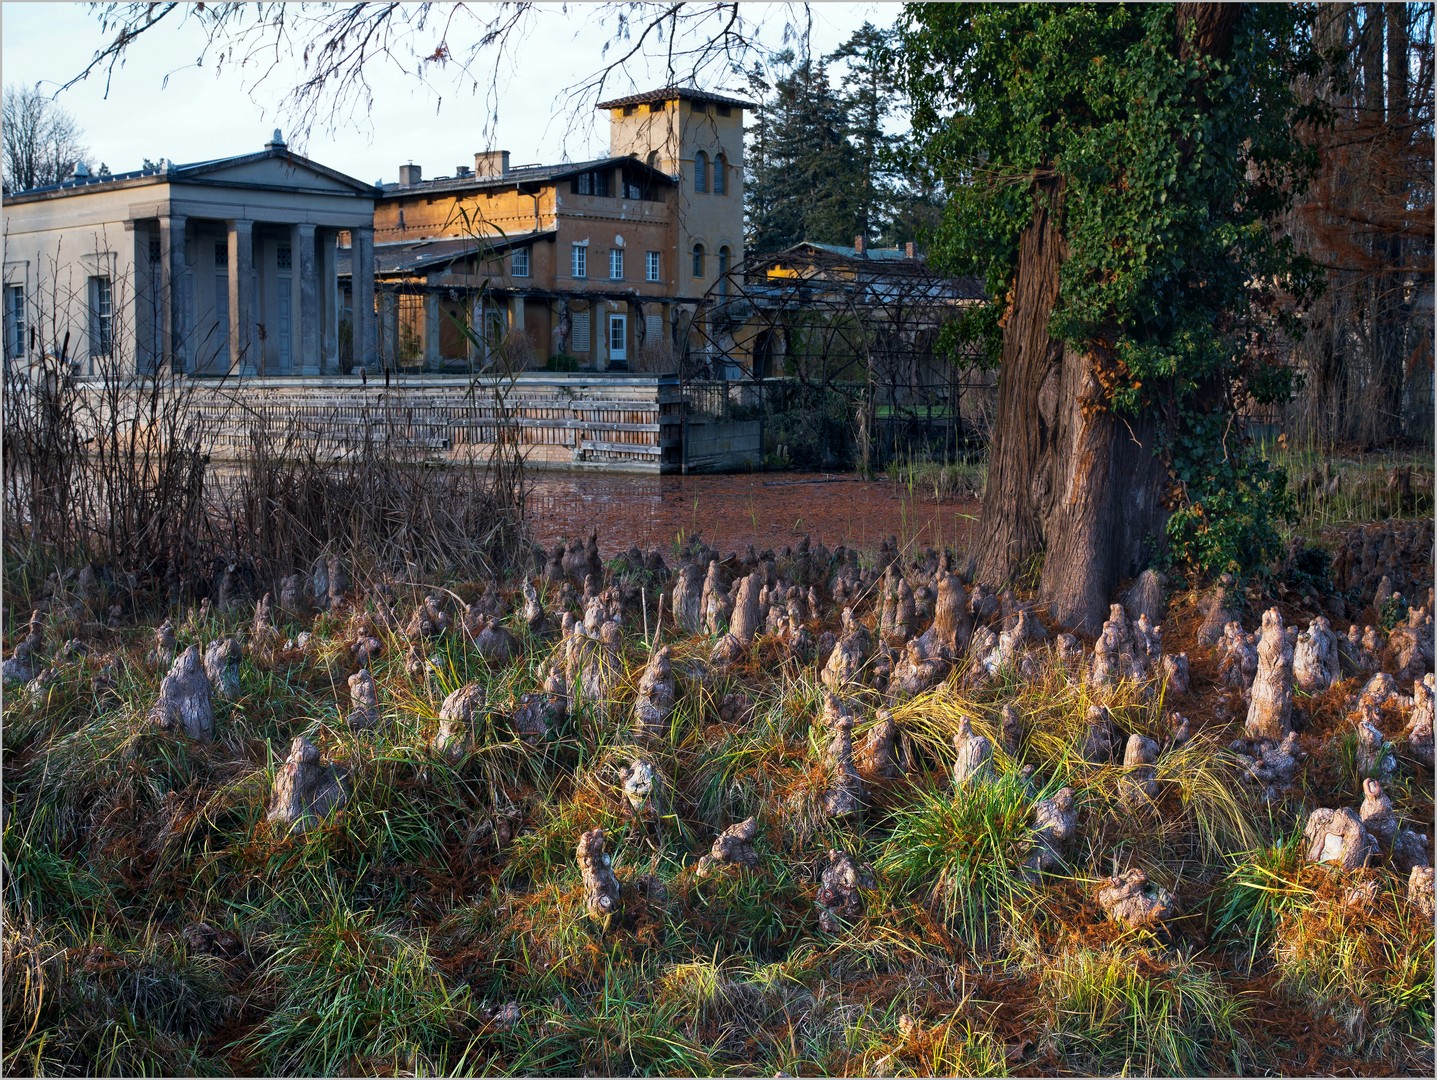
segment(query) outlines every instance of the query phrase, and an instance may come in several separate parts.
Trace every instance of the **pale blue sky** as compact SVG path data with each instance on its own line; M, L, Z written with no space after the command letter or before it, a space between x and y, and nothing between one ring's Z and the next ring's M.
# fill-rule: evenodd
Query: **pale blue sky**
M603 66L602 46L611 33L595 24L598 6L570 2L566 14L557 3L540 5L518 50L500 66L497 128L487 123L491 112L482 87L477 95L443 69L421 82L417 55L367 69L377 92L373 113L339 120L334 132L317 123L306 143L293 137L279 102L298 77L299 63L293 60L257 87L251 86L260 70L195 66L204 41L193 21L177 29L161 26L141 37L112 79L106 100L102 74L61 93L57 100L78 119L96 165L103 161L115 172L139 167L145 157L186 162L258 150L280 126L298 151L367 182L396 180L398 165L411 160L424 168L425 176L451 174L455 165L470 163L475 150L509 149L514 164L588 158L607 152L607 122L593 111L591 98L579 114L563 102L562 91ZM0 2L0 71L6 85L40 82L51 91L75 75L103 44L96 17L81 3ZM812 3L813 53L829 52L866 20L889 26L897 15L896 3ZM793 5L743 4L743 16L762 26L762 39L778 47L784 23L800 14ZM663 68L633 68L632 83L621 76L605 90L609 97L664 84ZM438 34L431 32L413 43L431 49ZM741 78L712 79L738 90Z

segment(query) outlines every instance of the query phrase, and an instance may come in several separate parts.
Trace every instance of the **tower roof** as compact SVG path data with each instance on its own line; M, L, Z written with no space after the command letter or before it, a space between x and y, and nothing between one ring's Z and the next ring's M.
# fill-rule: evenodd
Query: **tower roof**
M596 109L608 109L632 105L664 102L674 100L685 100L752 109L758 107L752 102L696 89L671 86L600 102L596 105Z

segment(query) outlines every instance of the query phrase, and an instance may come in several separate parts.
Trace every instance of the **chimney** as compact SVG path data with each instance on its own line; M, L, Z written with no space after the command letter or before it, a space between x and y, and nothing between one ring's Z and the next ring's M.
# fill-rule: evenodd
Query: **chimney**
M916 251L915 244L913 241L909 241L904 244L905 258L912 259L916 258Z
M408 187L416 185L422 181L422 171L421 167L410 162L399 167L399 183L401 187Z
M510 151L494 151L475 152L474 159L474 170L477 177L484 178L506 176L510 171Z
M454 175L456 179L462 179L472 177L473 173L471 168L466 165L456 165L454 171Z
M857 255L862 256L866 256L866 238L860 235L854 237L854 250Z

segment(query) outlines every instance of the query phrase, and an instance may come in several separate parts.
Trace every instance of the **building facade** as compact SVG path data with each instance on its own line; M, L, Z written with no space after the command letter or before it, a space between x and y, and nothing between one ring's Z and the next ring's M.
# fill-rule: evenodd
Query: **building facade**
M420 165L401 165L398 183L384 185L374 215L374 261L379 300L378 360L387 370L464 371L496 364L510 370L548 366L595 370L672 370L693 336L690 323L704 293L742 258L743 218L743 101L694 90L669 88L599 103L610 116L610 157L572 164L512 166L507 152L485 151L450 175L424 180ZM341 253L341 281L355 264L354 253Z
M349 288L358 302L349 318L341 320L337 243L343 233L359 251L371 252L376 189L290 151L278 132L260 152L184 165L162 163L124 174L76 175L60 184L7 197L4 215L4 346L7 367L46 354L65 357L79 374L97 374L101 369L181 373L195 376L337 374L345 331L360 351L374 350L373 285L372 260L365 259Z

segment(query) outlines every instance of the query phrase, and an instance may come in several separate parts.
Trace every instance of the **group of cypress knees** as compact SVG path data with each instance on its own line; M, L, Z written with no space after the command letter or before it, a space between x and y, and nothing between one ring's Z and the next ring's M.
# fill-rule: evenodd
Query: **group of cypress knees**
M539 744L577 708L612 713L625 682L624 641L644 640L652 646L627 715L637 753L619 775L621 800L650 841L658 840L664 794L661 772L643 751L666 739L680 694L746 662L761 635L775 644L784 664L816 668L825 693L821 721L831 733L822 811L835 819L864 813L872 782L896 778L912 767L911 746L890 710L953 677L980 687L1009 672L1030 680L1054 668L1102 693L1124 682L1179 703L1192 692L1188 656L1163 651L1164 579L1147 570L1123 596L1091 647L1067 632L1050 635L1028 603L971 581L971 569L930 548L906 560L891 540L866 565L852 549L810 545L723 558L701 542L691 541L673 572L657 551L629 550L604 565L593 534L587 541L535 553L515 592L491 582L473 603L432 592L405 619L395 612L395 590L384 584L353 598L341 559L328 555L259 599L247 634L180 648L171 620L159 626L147 662L166 673L148 719L160 727L202 742L215 738L213 699L238 697L242 656L267 664L315 645L310 630L284 640L279 627L319 612L347 613L348 723L355 731L379 728L385 720L369 663L393 641L407 644L406 671L423 680L431 669L427 649L437 638L456 633L486 661L501 666L523 655L523 645L503 623L512 612L532 636L553 641L532 688L505 702L491 702L478 681L458 688L443 701L432 747L455 762L470 752L485 725L506 725L524 743ZM1388 630L1355 623L1341 636L1321 614L1300 631L1272 606L1254 633L1243 629L1234 582L1226 577L1197 599L1202 618L1195 640L1216 658L1215 717L1244 717L1244 733L1230 745L1248 783L1270 803L1287 798L1304 758L1294 691L1315 695L1354 675L1367 679L1349 703L1365 797L1359 807L1315 808L1306 819L1307 858L1350 869L1382 860L1409 877L1409 900L1431 916L1434 889L1426 836L1400 822L1381 784L1398 768L1396 749L1431 769L1434 713L1432 591L1421 605L1407 605L1386 572L1425 539L1403 522L1358 533L1334 564L1349 597L1370 588L1375 613L1405 604L1407 615ZM267 817L284 831L309 829L349 800L349 771L299 735L275 778ZM1190 723L1171 709L1165 739L1122 731L1106 707L1093 705L1079 752L1087 762L1124 765L1118 798L1136 805L1158 799L1157 764L1165 749L1190 739ZM1066 787L1035 803L1030 851L1016 872L1034 881L1061 868L1079 832L1077 792ZM1177 898L1133 868L1103 884L1096 899L1112 918L1131 925L1158 925L1178 909ZM39 700L62 667L85 657L84 643L70 640L45 665L44 614L39 610L3 667L6 686L26 686ZM845 851L832 850L818 882L819 923L830 929L858 913L870 872ZM602 829L583 833L576 846L587 908L595 917L613 917L623 900ZM695 867L699 875L739 871L758 865L756 817L724 829ZM995 779L992 742L963 717L953 738L955 794ZM665 638L696 635L714 640L708 658L677 667ZM1024 721L1012 704L1001 707L994 735L1016 756L1026 736ZM215 591L220 607L245 602L241 576L230 565ZM879 703L864 739L855 747L854 730L869 702ZM722 701L722 718L740 719L748 702L734 694ZM114 689L113 659L96 674L97 690ZM1347 615L1340 593L1324 606L1337 619ZM80 588L78 604L97 603ZM188 622L199 625L207 600Z

